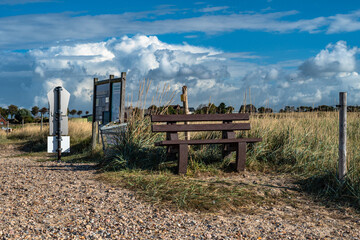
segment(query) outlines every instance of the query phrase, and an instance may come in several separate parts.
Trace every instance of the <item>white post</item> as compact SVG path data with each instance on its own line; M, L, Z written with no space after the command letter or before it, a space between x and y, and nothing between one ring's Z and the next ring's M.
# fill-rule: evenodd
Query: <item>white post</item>
M346 162L346 152L347 122L347 93L345 92L340 92L339 95L340 110L339 115L339 163L338 167L339 171L338 174L339 180L343 180L346 175L347 171Z

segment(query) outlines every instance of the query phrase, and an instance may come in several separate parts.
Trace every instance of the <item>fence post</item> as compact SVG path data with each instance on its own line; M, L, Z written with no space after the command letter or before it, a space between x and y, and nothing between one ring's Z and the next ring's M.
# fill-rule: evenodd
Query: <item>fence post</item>
M41 113L41 119L40 132L42 132L43 126L43 113Z
M345 177L347 172L346 161L346 147L347 127L347 93L345 92L340 92L339 95L340 110L339 113L339 163L338 167L339 171L338 174L339 180L344 180Z

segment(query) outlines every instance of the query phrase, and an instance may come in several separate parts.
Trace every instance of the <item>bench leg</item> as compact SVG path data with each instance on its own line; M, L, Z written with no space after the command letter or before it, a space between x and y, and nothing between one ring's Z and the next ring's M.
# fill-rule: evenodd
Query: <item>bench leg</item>
M236 171L238 172L243 171L245 170L246 154L246 142L239 142L237 143L236 154Z
M171 161L176 161L177 159L176 152L177 154L178 150L177 147L172 146L168 146L167 149L167 159Z
M179 145L178 160L178 174L186 174L187 170L188 160L188 144L181 144Z

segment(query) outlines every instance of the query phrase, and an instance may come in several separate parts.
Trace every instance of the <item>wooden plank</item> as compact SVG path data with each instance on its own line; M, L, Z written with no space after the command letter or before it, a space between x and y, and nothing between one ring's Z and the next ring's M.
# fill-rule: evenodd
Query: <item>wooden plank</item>
M104 84L113 83L121 82L122 78L111 78L113 79L109 79L101 80L96 82L95 85L100 85Z
M151 121L154 122L166 122L170 121L174 122L195 121L228 121L245 120L249 120L249 114L245 113L238 113L236 114L202 114L182 115L151 115Z
M232 124L202 124L180 125L153 125L152 127L152 131L155 132L172 132L199 131L223 131L244 130L250 130L250 123L234 123Z
M187 140L166 140L158 142L155 143L156 146L164 146L175 145L184 144L186 143L190 145L194 145L211 144L219 144L236 143L241 142L250 143L261 142L262 140L262 138L239 138L237 139L207 139Z

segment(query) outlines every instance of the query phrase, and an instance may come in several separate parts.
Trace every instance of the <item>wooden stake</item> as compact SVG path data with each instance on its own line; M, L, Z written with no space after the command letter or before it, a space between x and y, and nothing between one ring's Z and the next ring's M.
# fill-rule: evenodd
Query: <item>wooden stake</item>
M43 113L41 113L41 119L40 132L42 132L43 126Z
M182 89L183 96L182 97L183 102L184 114L189 114L188 104L187 87L188 86L183 86ZM190 140L190 132L185 132L185 140ZM188 122L185 122L185 124L188 124Z

